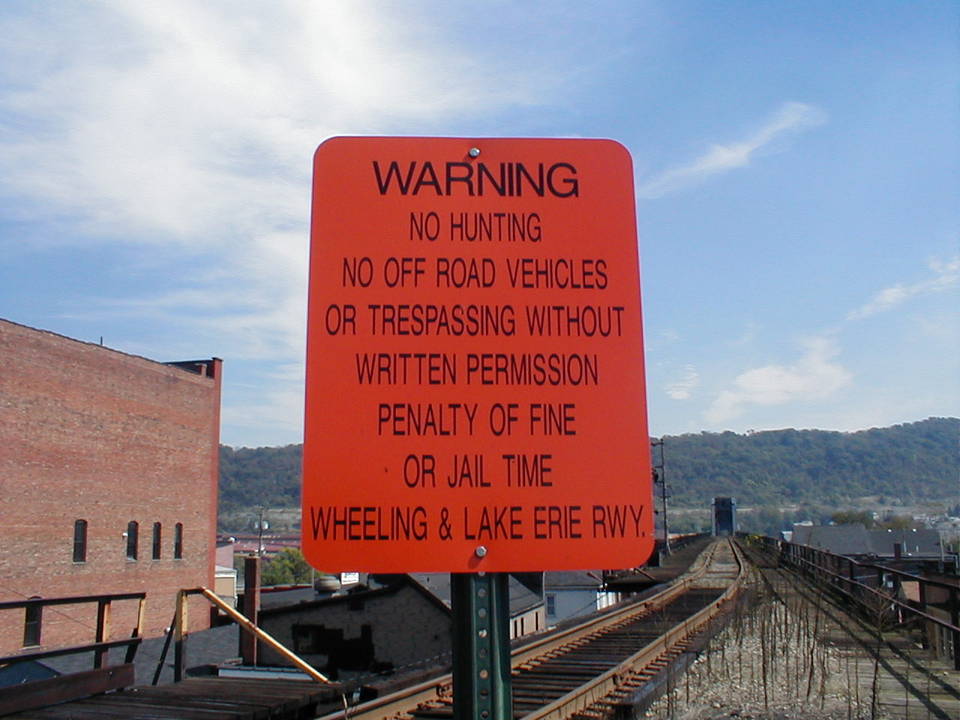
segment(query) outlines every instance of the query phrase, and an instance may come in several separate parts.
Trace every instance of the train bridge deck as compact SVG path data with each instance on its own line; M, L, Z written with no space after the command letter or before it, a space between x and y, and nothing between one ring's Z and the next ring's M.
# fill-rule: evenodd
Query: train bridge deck
M162 720L172 719L199 720L297 720L314 717L342 706L342 697L338 689L308 681L264 679L189 678L181 682L166 685L136 687L61 704L16 713L5 717L9 720L87 720L112 718Z
M702 640L681 639L675 648L667 648L642 669L624 667L614 672L614 688L590 692L590 704L550 717L620 717L650 708L655 717L728 717L733 713L785 718L921 718L954 719L960 717L960 673L949 656L937 658L926 640L916 634L917 625L890 623L890 607L884 604L885 621L872 624L852 613L827 584L811 582L820 570L809 567L801 575L780 557L757 547L749 548L750 563L735 607L726 601L727 625L721 628L711 620L711 629L721 634L712 640L700 630ZM129 687L91 697L7 714L9 720L56 720L96 718L240 720L260 718L383 717L376 708L390 707L390 717L449 717L449 675L379 700L377 705L357 706L344 713L346 699L339 686L296 680L196 677L158 687ZM693 575L712 565L719 585L731 582L729 553L717 555L715 543L707 553L691 558ZM554 682L539 681L528 688L521 682L514 689L514 710L518 718L533 712L532 696ZM515 679L544 662L523 646L514 650ZM562 665L563 643L583 649L585 640L570 641L571 636L550 646L549 657ZM666 611L654 616L663 638L674 634ZM836 585L838 577L855 590L851 571L826 577ZM648 616L656 597L646 592L640 602ZM673 559L664 572L674 573L682 555ZM584 637L597 637L597 625L585 630ZM559 634L576 633L574 628L560 628ZM601 667L602 646L593 664ZM675 585L690 582L688 572ZM953 624L944 626L950 642ZM699 588L713 587L701 577ZM415 695L428 701L408 702Z

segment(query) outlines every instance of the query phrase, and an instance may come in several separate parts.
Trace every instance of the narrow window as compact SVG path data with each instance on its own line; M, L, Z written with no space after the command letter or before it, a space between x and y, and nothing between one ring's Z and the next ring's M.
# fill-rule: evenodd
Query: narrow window
M546 614L548 617L552 617L556 615L556 595L553 593L547 593L545 597L546 603Z
M174 541L174 559L182 559L183 555L183 524L178 522L175 526Z
M40 646L42 618L42 604L26 605L25 612L23 647ZM38 595L30 599L39 599Z
M152 560L161 560L161 543L162 527L160 522L156 522L153 524L152 545Z
M138 523L135 521L129 521L127 528L127 541L126 554L128 560L137 560L138 554Z
M86 562L87 543L87 521L83 519L79 519L75 521L74 527L73 560L74 563L82 563Z

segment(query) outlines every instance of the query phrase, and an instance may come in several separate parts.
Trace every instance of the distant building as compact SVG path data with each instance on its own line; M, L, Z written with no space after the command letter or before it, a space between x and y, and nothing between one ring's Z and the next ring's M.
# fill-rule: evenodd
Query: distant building
M509 609L509 639L513 639L542 631L547 627L543 602L535 581L531 589L531 577L539 574L523 573L518 576L511 573L508 579ZM449 573L416 573L409 576L417 583L436 597L447 607L451 607L452 592Z
M217 540L215 552L215 584L214 591L231 606L236 607L238 592L238 574L234 564L234 543L232 538L226 541Z
M442 666L449 664L451 618L449 608L419 584L406 579L375 589L367 589L348 594L320 597L311 592L293 591L302 599L294 604L277 605L260 610L259 624L262 629L332 679L373 676L379 673ZM290 663L265 646L260 645L259 664L282 666ZM272 603L280 603L282 593L273 593Z
M943 549L939 531L928 529L883 529L867 530L864 525L856 523L825 526L794 526L791 542L827 551L836 554L862 559L925 559L936 560L943 556Z
M819 526L812 525L804 526L795 526L791 539L793 543L827 551L835 554L856 557L866 557L872 552L872 548L869 533L862 524L841 524L843 525Z
M737 531L736 510L736 502L735 498L729 497L715 497L713 503L713 536L732 536Z
M214 585L221 367L219 359L164 364L0 319L0 579L0 601L147 591L144 635L160 635L171 622L178 589ZM5 611L0 618L0 654L11 654L26 645L52 646L92 642L96 623L95 605L58 607L43 614L38 624L25 634L23 611ZM122 601L111 608L112 638L128 637L136 622L137 604ZM191 630L209 625L209 605L195 598L189 612Z
M324 596L302 589L261 595L264 606L260 613L259 625L269 634L326 674L334 678L368 678L381 673L404 672L449 666L452 659L451 633L452 627L450 574L419 573L407 575L379 575L369 579L373 587L359 587L349 592ZM512 576L510 582L510 639L546 629L543 604L539 597ZM266 665L285 665L289 663L261 644L259 662Z
M231 536L233 544L233 552L238 555L257 554L264 556L272 556L286 549L299 549L301 539L299 534L262 533L233 533Z
M872 552L880 557L916 557L935 558L942 555L944 551L941 542L941 535L938 530L926 529L879 529L870 531L870 539Z
M625 596L618 592L610 592L606 590L602 571L550 571L544 573L544 597L546 621L551 626L568 619L585 616L603 609L620 601Z

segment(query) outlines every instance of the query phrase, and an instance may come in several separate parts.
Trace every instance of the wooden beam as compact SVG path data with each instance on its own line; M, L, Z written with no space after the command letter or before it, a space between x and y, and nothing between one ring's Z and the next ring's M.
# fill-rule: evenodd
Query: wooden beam
M110 633L110 616L111 604L109 599L101 599L98 603L96 634L95 642L100 643L104 643L109 639ZM94 668L103 668L107 656L107 649L100 649L94 652Z
M256 556L249 556L244 559L244 588L242 612L244 616L254 624L259 623L261 570L260 557ZM241 633L240 642L240 649L242 660L245 665L254 666L258 664L258 645L256 636L248 633Z
M184 679L186 668L186 652L188 613L187 597L188 593L181 589L177 595L175 620L174 625L174 681L179 682Z
M59 703L82 699L134 685L134 664L123 664L106 668L97 669L0 688L0 715L40 708Z
M104 594L98 595L72 596L52 598L29 599L0 602L0 610L15 609L36 605L49 606L71 604L80 604L98 602L103 599L115 601L142 599L146 596L146 592L136 592L134 593Z
M107 650L117 647L139 646L142 641L142 637L107 641L102 643L92 643L81 645L60 647L49 650L42 650L22 652L15 655L0 657L0 665L48 658L74 654L94 652L102 649Z

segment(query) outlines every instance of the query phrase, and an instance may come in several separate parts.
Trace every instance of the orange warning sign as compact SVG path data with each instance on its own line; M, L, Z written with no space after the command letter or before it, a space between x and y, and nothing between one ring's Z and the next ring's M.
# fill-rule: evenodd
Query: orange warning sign
M654 543L632 164L625 147L608 140L405 138L334 138L322 144L315 153L307 352L302 534L304 553L314 566L325 571L442 572L517 571L630 567L646 562Z

